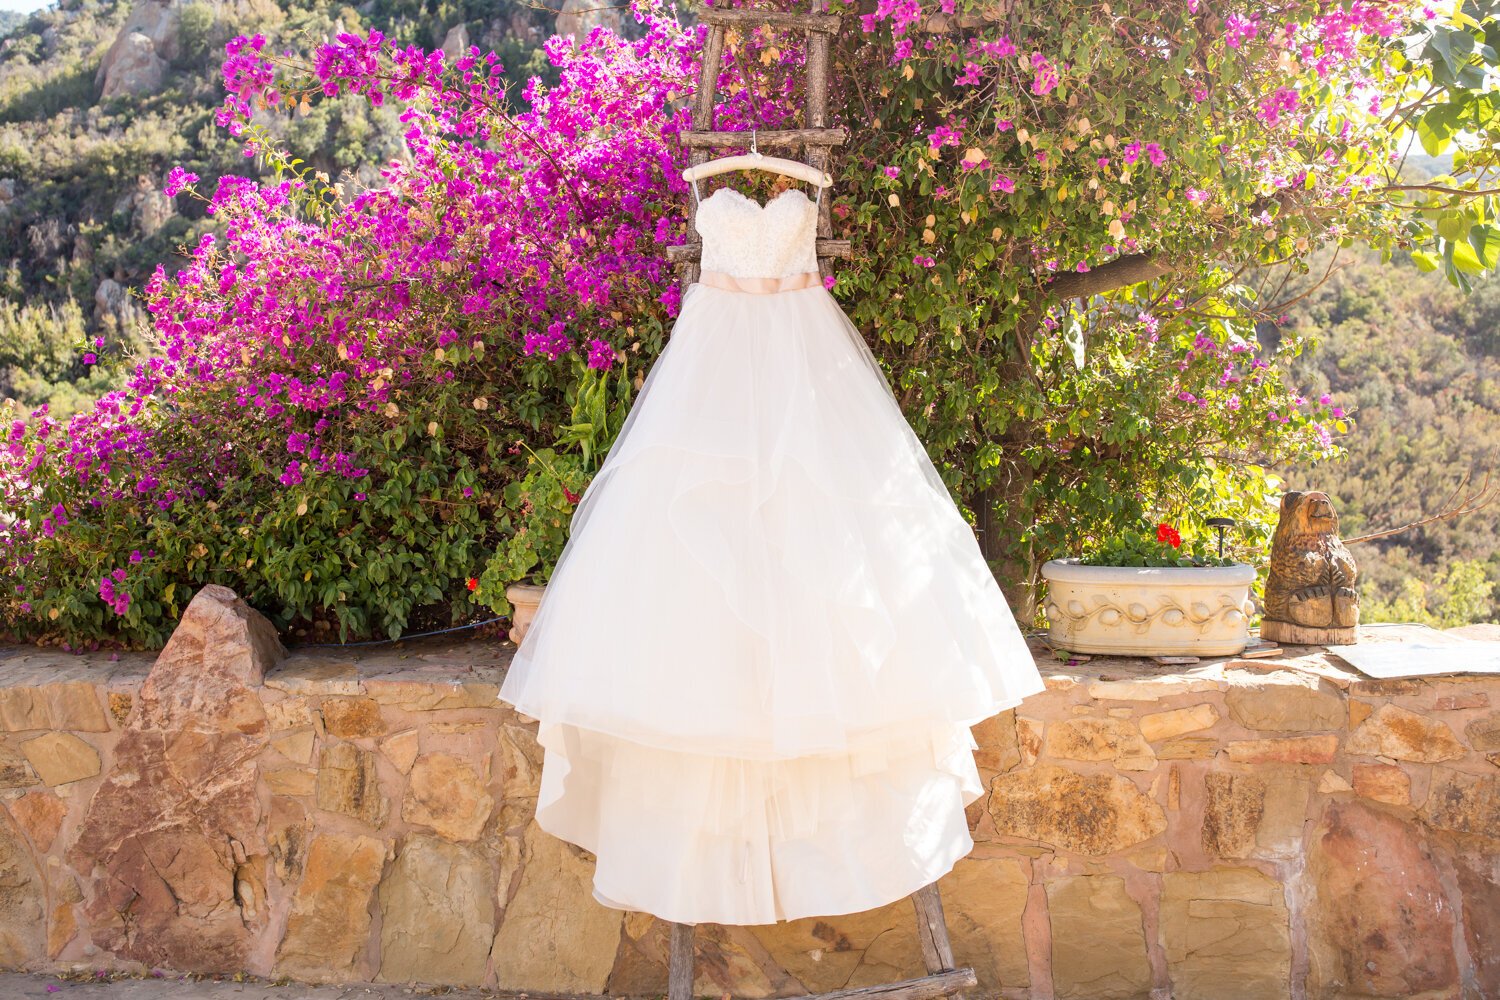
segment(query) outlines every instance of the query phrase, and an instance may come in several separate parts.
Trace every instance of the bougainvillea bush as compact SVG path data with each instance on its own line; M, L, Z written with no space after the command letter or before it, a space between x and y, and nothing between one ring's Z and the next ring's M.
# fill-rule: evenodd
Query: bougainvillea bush
M113 633L144 643L159 643L198 584L228 582L283 626L337 623L342 635L395 634L437 608L441 619L472 617L482 601L504 607L503 584L526 572L544 579L571 507L507 489L526 479L538 434L569 448L550 462L552 493L577 497L620 419L678 297L660 247L674 224L682 184L667 181L674 116L667 97L685 87L696 39L689 32L654 30L631 42L600 32L582 45L554 38L546 51L561 73L556 87L527 89L525 110L505 106L503 67L477 52L445 65L440 53L388 47L379 36L342 36L306 62L290 56L274 63L264 37L232 41L224 73L229 95L219 118L271 174L264 183L227 175L212 186L209 211L223 223L173 276L159 269L145 291L159 338L158 349L92 412L59 427L43 412L10 424L0 465L0 497L18 517L0 530L0 558L17 581L0 606L4 622L74 638ZM408 156L387 166L382 187L354 192L309 172L272 142L267 117L348 92L403 104ZM197 188L201 179L178 173L167 189ZM553 541L538 547L512 544L527 532Z
M0 624L32 636L160 642L193 589L207 580L231 584L284 626L374 636L506 610L504 585L523 577L545 581L573 507L612 440L679 304L664 247L683 238L680 142L704 29L648 4L632 41L597 28L583 44L556 38L546 47L559 81L506 103L504 67L476 50L458 60L353 34L304 55L257 36L228 45L222 125L243 139L253 178L173 176L171 187L203 192L221 229L146 289L159 345L94 411L57 426L46 414L16 415L0 452L0 560L15 583L0 599ZM1490 11L1378 2L963 3L881 0L849 11L835 45L833 117L852 132L835 165L834 228L857 246L833 290L882 359L907 411L1012 594L1023 597L1043 557L1088 550L1146 518L1171 520L1191 539L1208 515L1240 518L1246 556L1268 532L1276 463L1331 454L1348 423L1336 400L1299 396L1281 358L1261 346L1285 302L1313 279L1303 261L1330 242L1409 252L1460 281L1497 263L1494 204L1478 183L1493 154ZM402 109L407 150L375 189L354 189L310 172L273 138L272 120L351 93ZM720 69L720 125L795 123L802 56L798 40L764 27L735 33ZM1462 140L1457 176L1405 183L1398 154L1414 131L1431 153Z

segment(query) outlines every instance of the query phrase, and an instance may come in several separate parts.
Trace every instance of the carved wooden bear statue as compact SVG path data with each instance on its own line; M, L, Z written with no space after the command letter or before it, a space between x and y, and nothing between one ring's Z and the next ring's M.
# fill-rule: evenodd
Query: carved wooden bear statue
M1356 563L1338 535L1338 518L1327 495L1321 492L1288 492L1282 499L1279 522L1272 541L1270 570L1265 592L1265 614L1260 635L1271 641L1313 643L1355 643L1359 618Z

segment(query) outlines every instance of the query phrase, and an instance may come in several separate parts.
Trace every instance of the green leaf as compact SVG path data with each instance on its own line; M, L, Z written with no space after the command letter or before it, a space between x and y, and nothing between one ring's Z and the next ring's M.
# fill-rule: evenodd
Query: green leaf
M1436 255L1426 250L1414 250L1411 254L1412 259L1421 272L1428 273L1435 271L1442 265L1442 260Z

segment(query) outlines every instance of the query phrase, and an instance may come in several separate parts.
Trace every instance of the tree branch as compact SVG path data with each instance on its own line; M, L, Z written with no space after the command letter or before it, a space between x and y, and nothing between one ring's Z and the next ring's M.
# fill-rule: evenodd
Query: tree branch
M1045 286L1047 293L1060 299L1089 297L1163 276L1171 271L1170 266L1156 251L1117 258L1085 272L1068 272L1057 276Z
M1500 486L1491 484L1491 473L1487 471L1481 484L1476 488L1469 488L1471 473L1466 471L1459 483L1441 506L1439 512L1398 527L1370 533L1345 540L1346 545L1386 538L1428 524L1455 518L1476 512L1500 499Z

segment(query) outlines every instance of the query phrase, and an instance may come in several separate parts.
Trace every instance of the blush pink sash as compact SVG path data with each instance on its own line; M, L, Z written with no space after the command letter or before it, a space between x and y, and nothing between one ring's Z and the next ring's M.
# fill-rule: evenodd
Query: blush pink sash
M707 270L700 273L699 283L728 291L759 294L768 294L809 288L821 284L822 279L818 271L802 272L778 278L762 277L739 277L717 270Z

